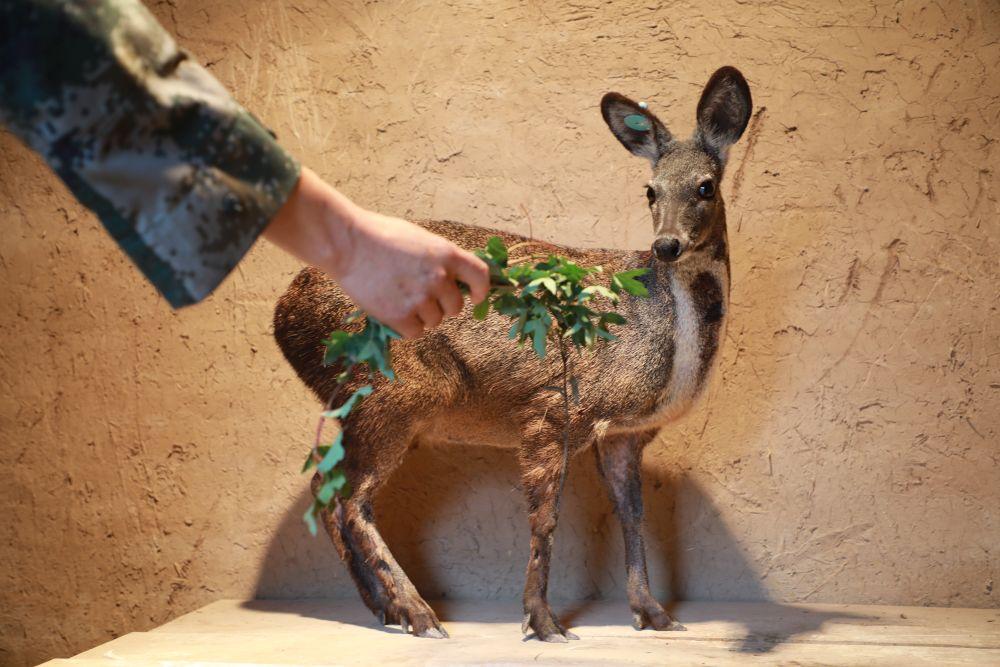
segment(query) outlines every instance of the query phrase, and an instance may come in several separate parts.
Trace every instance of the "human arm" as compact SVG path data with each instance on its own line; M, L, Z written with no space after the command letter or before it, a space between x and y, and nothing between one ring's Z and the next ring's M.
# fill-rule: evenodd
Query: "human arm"
M43 156L79 200L94 211L121 247L174 307L195 303L209 294L237 264L261 233L294 255L329 272L361 307L406 335L416 335L462 305L454 279L466 281L475 299L486 295L486 266L450 243L404 221L365 211L307 170L301 168L252 115L236 103L216 79L180 49L141 3L134 0L0 0L0 121Z
M338 282L363 310L405 336L418 336L423 330L437 326L443 318L458 315L464 301L457 282L467 284L473 303L486 299L489 286L488 268L481 260L450 242L407 221L365 210L323 181L311 169L303 168L300 181L264 233L265 238L308 263L322 269Z

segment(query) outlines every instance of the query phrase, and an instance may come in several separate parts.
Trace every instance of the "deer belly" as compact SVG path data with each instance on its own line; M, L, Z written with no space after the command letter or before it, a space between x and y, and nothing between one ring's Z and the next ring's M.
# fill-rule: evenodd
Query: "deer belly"
M426 444L476 446L499 448L516 448L520 443L520 433L509 416L486 413L464 406L446 412L422 427L418 440Z
M692 274L675 273L671 278L671 290L674 306L673 356L669 382L661 400L661 410L667 418L677 417L688 409L704 388L715 360L724 329L726 304L725 272L705 270Z

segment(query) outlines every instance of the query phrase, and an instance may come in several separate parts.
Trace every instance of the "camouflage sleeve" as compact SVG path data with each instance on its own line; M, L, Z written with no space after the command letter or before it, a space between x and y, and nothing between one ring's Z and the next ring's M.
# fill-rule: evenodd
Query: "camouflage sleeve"
M95 212L116 241L174 307L194 303L209 294L237 264L285 200L299 178L299 166L256 119L236 103L216 79L184 53L138 0L0 0L0 121L44 158L80 201Z

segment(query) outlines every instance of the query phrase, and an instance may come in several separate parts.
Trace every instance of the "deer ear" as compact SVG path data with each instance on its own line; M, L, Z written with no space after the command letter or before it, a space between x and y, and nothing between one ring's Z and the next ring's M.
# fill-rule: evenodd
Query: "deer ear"
M601 110L603 118L616 138L633 154L648 159L654 166L666 151L672 140L670 133L660 120L643 106L620 94L612 92L606 94L601 100Z
M749 87L743 75L733 67L727 66L719 69L712 75L705 87L697 108L697 129L694 138L705 150L716 157L721 163L725 163L729 147L741 137L749 121L752 110L752 101Z

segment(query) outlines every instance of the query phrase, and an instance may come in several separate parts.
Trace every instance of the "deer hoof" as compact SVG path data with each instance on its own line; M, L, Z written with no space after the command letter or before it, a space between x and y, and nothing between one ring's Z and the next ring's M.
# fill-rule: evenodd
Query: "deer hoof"
M420 631L414 631L415 636L426 638L444 639L449 638L448 633L441 627L430 626Z
M685 631L687 628L681 624L668 613L664 610L660 609L651 611L641 610L633 612L633 627L637 630L642 630L647 627L657 631Z
M401 606L398 613L400 627L403 632L410 633L417 637L430 638L448 638L449 636L436 617L431 609L422 600Z
M680 623L675 620L671 620L663 627L654 626L654 630L671 631L687 631L687 627Z
M562 627L547 605L539 609L527 612L522 623L522 632L527 635L530 629L534 631L534 636L541 641L553 643L566 643L571 640L579 640L578 636Z

